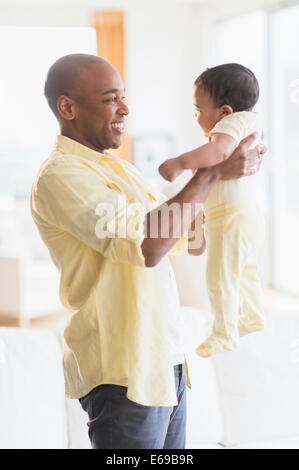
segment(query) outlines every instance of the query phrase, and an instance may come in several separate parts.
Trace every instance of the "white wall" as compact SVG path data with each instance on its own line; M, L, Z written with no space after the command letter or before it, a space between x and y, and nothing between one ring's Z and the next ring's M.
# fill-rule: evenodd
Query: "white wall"
M198 144L198 130L193 117L192 94L192 85L194 80L201 71L200 56L200 49L197 45L196 25L198 6L169 0L152 0L148 2L144 0L91 0L83 1L73 0L28 2L24 0L7 2L0 1L0 24L5 25L52 26L90 26L92 11L96 9L120 9L125 12L126 76L127 98L131 113L128 119L128 131L132 137L145 133L162 132L175 135L177 153Z
M179 153L202 142L202 137L193 117L192 94L192 85L194 80L211 62L213 38L211 25L219 19L261 6L278 4L278 0L253 0L247 1L229 0L68 0L0 0L0 25L57 26L90 26L92 12L96 9L120 9L125 12L126 70L126 82L128 101L131 113L128 119L128 130L131 137L146 133L164 132L175 135L175 151Z

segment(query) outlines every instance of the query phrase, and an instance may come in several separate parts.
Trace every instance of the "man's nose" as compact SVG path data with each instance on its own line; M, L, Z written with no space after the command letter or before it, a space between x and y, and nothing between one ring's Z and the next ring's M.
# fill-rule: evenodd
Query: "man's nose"
M125 104L127 103L121 102L119 107L118 109L118 113L120 113L122 115L128 115L129 113L129 109L127 105Z

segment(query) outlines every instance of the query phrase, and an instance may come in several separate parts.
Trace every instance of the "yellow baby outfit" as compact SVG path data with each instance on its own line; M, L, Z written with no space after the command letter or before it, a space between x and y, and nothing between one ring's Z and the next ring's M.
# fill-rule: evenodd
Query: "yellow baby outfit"
M220 181L212 188L204 205L205 215L205 224L204 228L208 251L206 277L208 292L211 305L215 318L211 335L196 351L202 357L208 357L213 354L233 350L239 346L239 336L264 329L264 318L261 286L258 273L258 252L264 237L264 221L262 212L260 208L259 176L255 175L234 180ZM254 131L261 133L258 114L251 112L238 112L227 116L217 123L210 135L217 133L224 133L233 137L238 143Z

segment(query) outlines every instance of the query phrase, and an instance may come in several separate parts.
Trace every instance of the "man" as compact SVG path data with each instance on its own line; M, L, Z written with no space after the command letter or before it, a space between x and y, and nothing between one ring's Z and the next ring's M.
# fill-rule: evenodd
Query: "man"
M198 171L180 193L169 200L157 193L133 166L106 151L120 146L128 109L124 101L124 87L119 74L110 64L94 55L75 54L60 58L49 70L45 86L45 96L59 123L61 133L57 138L54 151L41 167L32 188L31 201L32 215L54 262L61 274L60 293L61 302L71 313L64 335L63 362L67 397L78 398L89 416L89 435L93 448L112 449L131 448L184 448L186 419L186 376L183 346L181 342L177 292L166 253L184 253L187 249L185 233L197 216L201 205L215 181L221 178L236 178L254 173L261 163L260 155L266 151L263 146L247 151L255 136L246 139L226 162L218 166ZM187 217L182 205L189 206L191 216ZM180 210L169 211L174 206ZM194 255L202 250L193 250Z

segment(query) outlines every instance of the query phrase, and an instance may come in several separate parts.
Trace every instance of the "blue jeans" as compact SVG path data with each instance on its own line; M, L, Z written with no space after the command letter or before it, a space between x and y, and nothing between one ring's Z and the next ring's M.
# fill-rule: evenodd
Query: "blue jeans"
M185 449L186 423L186 376L184 363L174 366L174 368L178 405L171 407L154 407L137 404L126 397L127 388L122 386L107 384L101 385L95 388L85 396L79 399L82 407L88 414L89 420L87 424L89 428L89 437L93 449Z

